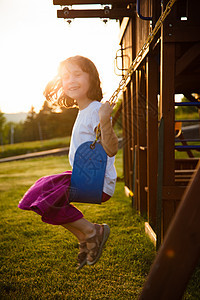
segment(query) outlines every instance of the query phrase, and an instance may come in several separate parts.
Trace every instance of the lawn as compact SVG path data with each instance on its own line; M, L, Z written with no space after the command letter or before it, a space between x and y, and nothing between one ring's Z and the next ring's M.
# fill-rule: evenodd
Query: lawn
M1 242L1 276L0 281L1 299L137 299L155 256L154 246L144 232L144 220L131 207L131 200L124 195L124 182L117 182L115 194L109 202L101 205L91 205L77 204L76 206L81 209L88 220L99 223L107 222L111 229L111 234L100 261L95 266L85 266L81 271L76 271L76 258L78 251L77 242L73 235L60 226L54 226L41 222L40 216L34 213L18 209L17 204L27 189L38 178L45 175L62 172L70 168L66 155L57 157L49 157L4 163L0 164L1 218L0 226ZM195 299L200 293L197 280L199 272L198 268L187 290L184 299ZM119 177L122 177L122 153L120 149L116 159L116 165Z
M0 158L18 155L35 152L46 150L70 146L69 145L70 141L70 137L59 137L61 138L57 138L46 140L41 141L21 142L23 143L10 144L4 145L0 147Z

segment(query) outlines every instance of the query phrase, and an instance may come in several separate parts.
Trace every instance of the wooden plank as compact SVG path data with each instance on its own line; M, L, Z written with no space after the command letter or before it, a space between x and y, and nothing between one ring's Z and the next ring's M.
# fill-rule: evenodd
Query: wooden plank
M134 195L133 191L128 188L130 187L124 186L125 194L128 198L129 196L131 197L135 196Z
M146 163L147 165L146 156L146 151L142 151L140 150L140 146L146 146L146 93L145 76L143 68L142 70L137 71L136 84L136 90L137 112L137 139L138 145L137 143L138 149L138 178L139 182L138 187L138 191L140 210L141 214L146 214L147 212L147 197L145 189L147 182Z
M196 43L186 51L176 62L176 76L182 73L196 58L200 56L200 43Z
M136 209L136 210L140 211L140 200L139 202L140 197L139 188L138 169L138 147L139 146L135 145L135 151L134 149L135 153L134 152L135 156L135 191L134 195L135 193L134 199L135 205L134 205Z
M126 144L127 142L125 157L126 155L126 165L124 168L126 175L126 185L132 190L134 185L135 193L134 200L138 199L137 198L137 174L135 174L135 179L133 184L133 166L134 154L136 142L137 135L134 133L136 129L136 112L134 107L135 105L135 74L133 74L126 86L126 100L124 109L125 113L125 125L124 130L126 131L125 136L126 134ZM123 54L122 58L123 68L128 68L133 58L133 24L132 20L123 19L122 25L123 31L122 35L121 46L123 49ZM135 205L137 206L137 201L135 201Z
M175 170L175 176L178 175L190 175L191 176L193 174L194 170L190 170L192 169L188 170Z
M128 179L127 172L127 147L126 138L127 140L126 131L126 100L126 93L124 90L123 94L122 107L122 122L123 138L123 169L124 175L125 185L127 185L127 177Z
M133 184L134 188L134 195L135 193L134 200L134 205L138 210L138 186L137 182L138 178L137 167L137 144L137 117L136 92L136 74L135 72L132 76L131 84L132 100L131 104L132 120L133 124L132 128L133 146L133 152L134 157L133 166L135 174L134 175L134 180Z
M86 10L88 9L79 9L77 10L73 9L69 9L57 10L57 18L62 18L66 19L67 18L71 19L76 18L102 18L117 19L121 19L124 17L129 17L133 16L134 12L135 11L131 8L129 9L123 8L114 8L110 9L101 9L97 10L93 9Z
M175 184L178 185L187 186L189 182L190 178L186 179L187 178L183 179L175 179Z
M129 150L129 139L127 127L128 127L128 95L127 86L125 92L126 96L124 97L126 97L125 104L125 129L124 127L126 139L125 142L125 146L126 152L125 150L126 159L126 163L125 167L126 171L126 184L129 188L129 154L128 156Z
M163 210L162 225L162 242L164 237L165 236L171 222L175 214L176 208L176 201L174 200L167 200L163 198L163 204L162 206Z
M128 186L131 190L132 188L132 171L133 173L132 167L133 161L132 163L131 156L131 119L131 104L130 97L131 99L130 88L130 81L126 89L126 107L127 105L126 112L126 128L127 134L126 132L127 140L126 138L127 146L127 164L126 168L128 169Z
M160 101L161 113L164 119L165 124L164 135L164 176L163 178L165 183L173 184L174 180L174 77L175 55L175 45L167 43L162 42L161 57L161 78L160 83L161 81L160 92Z
M155 25L161 14L161 7L160 2L157 1L157 0L153 0L151 1L152 3L152 13L151 11L152 19L152 23L153 29Z
M146 75L147 97L147 189L147 209L148 221L153 228L156 228L156 214L157 192L157 172L158 150L158 102L157 98L158 92L158 81L159 67L155 57L150 50L147 61L146 68Z
M119 40L119 44L121 44L122 40L122 38L123 38L127 27L130 19L128 17L124 17L120 26Z
M181 186L163 186L163 199L172 200L180 200L182 197L185 190L185 187Z
M138 54L140 50L146 41L148 36L150 32L150 22L146 22L140 18L138 17L136 17L136 33L135 31L136 39L136 51ZM143 10L144 15L149 16L149 9L148 9L149 4L148 2L150 1L142 1L142 5L143 7L142 12Z
M125 141L125 150L126 148L125 155L125 165L126 181L126 186L130 187L129 186L129 169L128 152L129 152L128 145L128 134L127 127L128 119L127 115L128 111L127 106L128 108L128 101L127 94L128 96L127 90L127 86L124 93L125 97L124 107L125 115L125 127L124 129L126 138Z
M164 185L173 185L174 181L174 164L175 166L174 159L175 159L174 154L174 78L175 56L175 46L176 45L162 42L161 45L161 78L160 83L161 81L160 92L160 101L161 113L164 119L165 126L164 131L164 172L163 177Z
M137 143L135 147L136 155L136 176L137 194L137 210L139 211L141 210L140 203L140 196L141 198L140 191L140 184L139 167L139 140L138 129L139 123L138 118L139 112L138 114L139 108L138 109L139 101L139 93L138 72L140 71L136 70L135 75L135 80L136 98L136 105L135 110L136 108L136 127Z
M156 247L156 235L152 228L148 222L145 222L145 232L149 237L151 241L152 241L155 247Z
M103 0L53 0L53 5L62 5L60 6L69 5L74 5L91 4L109 4L116 5L114 4L128 5L129 3L133 3L135 0Z
M164 120L164 140L163 175L163 186L172 186L175 184L174 179L175 159L174 148L174 118L175 112L174 108L175 80L175 44L171 43L166 43L165 41L166 33L165 35L166 27L165 22L161 28L161 55L160 90L160 101L161 115ZM163 228L162 235L164 236L174 213L174 207L171 202L163 204L163 220L162 224ZM167 1L165 0L165 4Z
M194 170L196 167L199 161L199 159L197 158L187 158L185 159L177 159L175 160L175 164L176 170L188 169L189 171L189 169Z
M187 284L199 260L200 254L200 237L199 233L200 223L200 203L199 199L200 189L200 163L199 163L196 174L187 189L180 203L176 213L165 237L163 244L160 248L156 258L155 259L143 288L142 292L139 298L140 300L165 299L175 300L182 299Z
M130 187L132 191L133 189L133 180L134 176L133 173L134 172L133 168L134 164L134 145L133 128L134 124L133 123L133 110L132 112L133 104L133 84L132 79L129 84L129 113L130 131L130 151L129 149L130 153Z
M129 22L124 35L123 37L122 44L122 54L123 60L123 69L127 70L132 62L133 58L133 47L134 49L133 42L133 23L131 19L130 22ZM127 86L128 84L130 82L127 82ZM130 78L129 78L130 80L132 79Z
M189 175L184 175L186 174L182 175L178 174L180 175L176 175L175 179L176 181L181 180L179 181L183 180L188 181L191 177L191 175L187 174Z
M158 162L157 181L157 196L156 215L156 228L157 240L156 249L157 247L157 250L161 243L162 235L162 196L163 176L163 167L164 163L163 163L164 143L164 121L163 116L160 121L158 135Z
M131 137L130 130L130 123L129 119L130 115L129 105L130 107L129 100L129 92L130 86L128 85L125 90L123 96L124 94L123 105L123 126L124 146L124 171L125 181L125 185L131 188L132 184L132 182L130 179L130 171L132 171L132 167L130 163L130 135Z

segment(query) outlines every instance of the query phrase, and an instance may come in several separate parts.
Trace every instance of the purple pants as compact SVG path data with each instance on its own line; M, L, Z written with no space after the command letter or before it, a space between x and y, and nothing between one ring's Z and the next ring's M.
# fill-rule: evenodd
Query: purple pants
M18 207L24 210L31 210L37 213L42 216L42 221L51 224L55 225L59 225L75 221L82 218L83 215L76 207L69 203L68 199L69 197L69 189L71 178L71 171L67 171L62 173L43 177L36 181L25 194L21 201L19 203Z
M73 222L82 218L83 216L82 212L73 205L69 203L69 190L71 179L72 171L67 171L62 173L43 177L36 181L25 194L21 201L19 203L18 208L25 210L31 210L37 213L42 216L42 221L51 224L56 225L60 225L68 223ZM103 193L102 198L102 202L106 201L111 197L105 193Z

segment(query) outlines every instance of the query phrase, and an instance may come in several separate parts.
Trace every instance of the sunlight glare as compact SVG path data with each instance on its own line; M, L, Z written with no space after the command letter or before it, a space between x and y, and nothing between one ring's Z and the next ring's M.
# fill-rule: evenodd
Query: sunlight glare
M118 42L119 23L115 21L109 21L106 26L100 19L75 19L69 26L64 19L57 19L56 12L57 8L49 0L45 0L41 2L34 2L34 6L29 4L24 0L20 0L17 6L14 0L4 1L0 3L0 10L3 8L2 14L10 17L9 20L5 17L0 23L5 25L0 30L2 43L0 59L1 67L0 74L0 78L2 85L2 90L0 102L0 109L4 112L19 112L21 111L28 112L32 105L38 113L44 103L43 91L47 83L56 75L58 66L60 62L70 56L77 55L82 55L91 59L96 65L99 72L105 97L110 97L116 87L120 78L114 74L114 60L115 54L119 47ZM14 8L9 10L9 7Z

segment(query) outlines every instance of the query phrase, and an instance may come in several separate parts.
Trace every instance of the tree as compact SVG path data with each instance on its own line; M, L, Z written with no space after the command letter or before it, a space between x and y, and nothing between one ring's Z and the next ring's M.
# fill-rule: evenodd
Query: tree
M4 130L3 129L3 125L5 124L6 120L5 116L4 118L4 113L1 112L1 109L0 111L0 131Z
M24 141L24 133L25 129L24 128L24 123L22 122L18 122L20 123L15 123L14 126L14 133L15 131L14 137L15 137L14 141L15 143L19 143Z
M62 108L62 113L60 113L59 121L60 125L60 136L70 136L72 131L73 126L79 109L75 108L66 109L68 108Z
M1 109L0 111L0 144L3 145L3 128L6 121L6 118L4 117L4 113L1 112Z
M49 139L53 137L52 132L51 134L52 120L52 116L53 112L52 111L52 107L50 107L49 102L48 102L45 100L41 110L40 111L37 115L36 120L38 127L40 131L40 137L41 135L43 139Z
M39 134L37 125L36 118L37 115L33 106L32 106L28 114L23 126L24 128L24 141L31 141L38 140L39 138Z
M77 114L77 109L72 109L60 108L59 110L54 106L45 101L42 108L36 118L36 120L40 125L42 133L44 139L48 139L58 137L66 136L71 135L72 128Z

